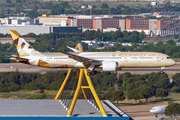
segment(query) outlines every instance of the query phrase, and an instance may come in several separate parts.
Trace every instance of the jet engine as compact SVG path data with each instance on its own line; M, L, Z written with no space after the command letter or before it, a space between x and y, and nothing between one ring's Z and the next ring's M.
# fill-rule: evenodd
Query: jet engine
M118 69L118 62L110 61L103 61L101 67L103 72L104 71L117 71Z

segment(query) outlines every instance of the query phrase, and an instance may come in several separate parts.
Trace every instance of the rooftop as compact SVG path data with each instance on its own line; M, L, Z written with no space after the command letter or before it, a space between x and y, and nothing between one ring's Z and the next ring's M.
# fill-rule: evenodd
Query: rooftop
M0 117L32 117L30 116L37 117L48 117L46 116L53 117L66 117L68 111L65 109L60 100L0 100ZM80 99L78 99L75 106L72 116L79 117L102 117L102 115L92 103L88 102L88 100ZM122 111L109 101L107 100L101 100L101 102L106 112L109 117L130 117Z

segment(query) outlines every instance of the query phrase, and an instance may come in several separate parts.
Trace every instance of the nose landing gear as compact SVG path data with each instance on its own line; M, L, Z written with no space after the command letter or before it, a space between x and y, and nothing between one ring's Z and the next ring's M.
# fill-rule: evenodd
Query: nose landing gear
M165 73L162 71L166 68L165 67L161 67L161 73Z

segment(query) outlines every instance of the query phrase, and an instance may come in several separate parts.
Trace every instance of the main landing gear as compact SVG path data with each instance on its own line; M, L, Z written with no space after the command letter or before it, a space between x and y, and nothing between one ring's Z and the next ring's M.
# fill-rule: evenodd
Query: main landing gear
M161 67L161 73L165 73L162 71L166 68L165 67Z
M92 71L87 73L88 76L95 75L97 74L97 71Z

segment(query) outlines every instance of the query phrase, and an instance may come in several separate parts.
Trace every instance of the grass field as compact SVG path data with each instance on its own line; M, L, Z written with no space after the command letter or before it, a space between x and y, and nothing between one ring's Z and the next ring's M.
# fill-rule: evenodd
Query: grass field
M144 6L151 3L149 2L141 2L143 1L139 2L106 2L108 1L102 2L91 2L85 1L87 2L79 1L80 2L74 1L70 1L69 4L70 5L74 6L72 7L76 6L77 2L79 5L79 6L84 5L93 5L100 6L104 3L108 4L110 8L111 7L115 7L119 5L132 6L137 6L142 5ZM56 1L58 2L52 2L58 4L62 2L60 1Z
M0 92L0 99L26 99L28 96L35 95L39 96L43 93L36 93L36 91L34 90L20 90L22 91L12 92L7 92L3 93L5 92ZM57 94L57 91L51 90L52 91L46 90L43 92L47 95L47 99L54 99L56 94Z
M161 101L161 98L157 97L158 98L154 97L150 98L146 104L145 99L142 99L140 100L144 102L140 105L141 104L135 104L135 101L134 100L130 100L126 99L124 101L120 102L118 106L119 106L119 108L126 112L126 113L132 117L141 116L151 116L155 115L149 112L152 107L157 106L164 105L168 105L168 101L171 100L173 100L173 102L180 103L180 93L170 93L168 97L167 98L163 98L163 101Z

